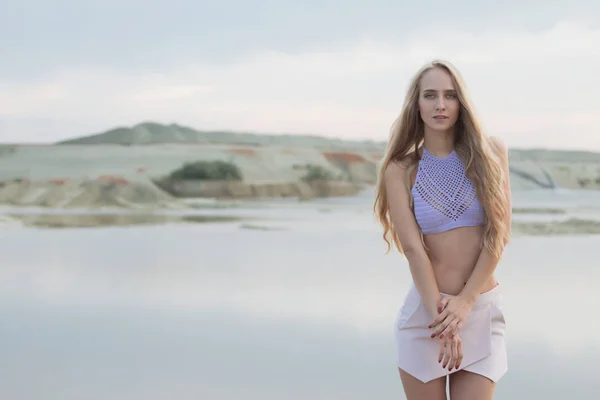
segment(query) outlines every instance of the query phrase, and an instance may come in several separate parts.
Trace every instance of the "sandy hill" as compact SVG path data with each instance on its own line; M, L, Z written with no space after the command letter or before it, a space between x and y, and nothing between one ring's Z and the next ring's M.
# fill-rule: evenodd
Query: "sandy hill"
M96 207L111 206L132 208L179 207L177 200L164 193L163 189L176 197L302 197L356 194L358 186L371 185L376 181L378 164L384 152L385 143L373 141L352 141L305 135L265 135L254 133L199 131L174 124L143 123L130 128L118 128L106 132L49 145L0 145L0 204L29 205L52 207ZM566 188L577 189L600 189L600 153L535 149L510 149L511 186L515 190ZM188 181L176 182L167 187L163 178L187 162L218 160L231 163L239 168L243 177L243 182ZM319 168L338 180L307 184L304 178L315 168Z
M81 145L114 144L123 145L181 144L222 144L248 146L268 146L272 145L285 146L314 147L339 147L372 149L383 147L385 143L367 140L361 141L354 141L331 138L313 135L269 134L227 131L201 131L175 124L165 125L152 122L146 122L130 127L121 127L101 133L63 141L56 143L60 145L74 144Z

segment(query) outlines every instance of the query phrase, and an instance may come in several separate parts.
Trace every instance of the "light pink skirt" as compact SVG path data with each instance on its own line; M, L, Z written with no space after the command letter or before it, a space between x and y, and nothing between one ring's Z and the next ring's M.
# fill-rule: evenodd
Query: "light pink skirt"
M445 376L460 370L470 371L485 376L496 383L507 371L507 356L505 336L506 328L506 323L502 309L502 293L499 285L487 292L481 294L476 301L459 334L463 344L463 360L459 368L451 371L442 367L442 363L438 363L439 345L439 338L430 338L434 330L427 327L433 320L425 305L417 289L413 283L398 314L395 325L396 345L396 363L398 367L423 382L427 382L437 378Z

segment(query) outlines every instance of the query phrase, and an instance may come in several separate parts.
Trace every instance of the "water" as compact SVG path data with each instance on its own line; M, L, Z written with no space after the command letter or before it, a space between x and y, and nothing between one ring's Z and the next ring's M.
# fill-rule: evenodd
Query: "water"
M269 217L259 224L279 230L239 229L242 223L47 230L8 228L0 231L3 245L3 262L0 271L0 341L3 345L0 367L0 397L10 399L241 399L404 399L394 360L393 322L411 279L407 264L396 252L384 256L385 247L371 214L367 198L322 201L318 204L285 204L269 209L254 207L234 209L238 214ZM598 399L600 394L596 384L600 351L600 320L595 316L600 306L597 252L600 236L554 237L515 237L496 273L504 292L508 324L509 372L498 385L496 399ZM545 207L541 200L531 204Z

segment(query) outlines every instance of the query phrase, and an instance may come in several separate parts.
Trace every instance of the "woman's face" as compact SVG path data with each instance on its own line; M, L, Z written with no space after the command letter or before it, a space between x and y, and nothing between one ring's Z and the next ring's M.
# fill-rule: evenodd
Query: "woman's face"
M432 68L423 74L420 84L419 103L419 108L421 117L426 127L434 131L443 131L447 132L451 130L459 117L460 105L455 88L450 75L444 69L438 68Z

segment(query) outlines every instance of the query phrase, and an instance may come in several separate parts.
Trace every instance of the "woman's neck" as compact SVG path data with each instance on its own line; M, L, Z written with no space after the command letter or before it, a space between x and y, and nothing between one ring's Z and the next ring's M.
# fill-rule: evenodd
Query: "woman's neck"
M424 146L430 154L439 157L444 157L449 155L454 149L455 138L453 132L427 131L426 129L424 137Z

